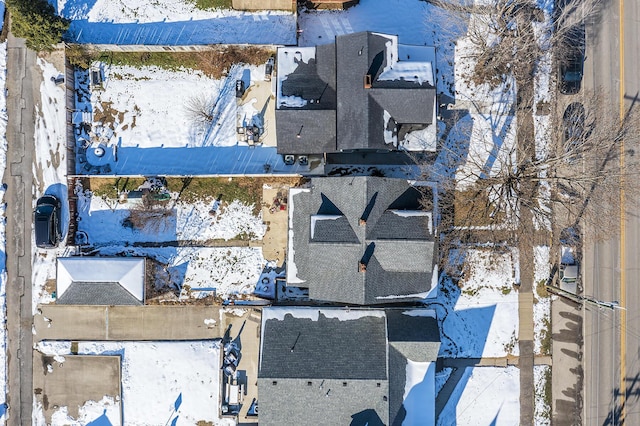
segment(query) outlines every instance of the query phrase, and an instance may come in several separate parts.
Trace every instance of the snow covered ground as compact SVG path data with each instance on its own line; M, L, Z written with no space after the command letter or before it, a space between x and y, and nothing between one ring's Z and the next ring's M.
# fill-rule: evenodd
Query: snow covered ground
M546 282L551 269L550 248L547 246L540 246L535 248L534 255L535 266L534 275L534 290L535 294L534 311L534 353L538 355L542 354L550 355L543 350L544 342L551 342L551 325L550 321L552 296L548 293L540 294L538 286L542 281Z
M250 99L241 106L236 105L235 82L241 78L248 88L250 82L263 81L264 66L235 65L231 68L227 77L217 80L208 77L198 70L169 71L153 67L112 66L99 62L93 65L105 75L102 87L91 90L89 86L89 71L76 71L76 90L81 94L76 101L76 111L91 116L93 137L84 132L77 136L79 146L93 142L86 152L86 163L80 154L77 158L77 173L94 174L91 163L110 170L102 173L121 175L245 175L271 173L292 174L310 170L308 166L286 165L274 146L249 146L247 142L240 141L236 132L238 124L264 119L262 110L265 106L257 104L257 99ZM192 112L193 106L203 102L214 106L211 121L204 122ZM96 144L107 152L97 159L90 157ZM263 132L275 133L275 123L263 122Z
M513 258L514 254L511 250L500 253L487 249L468 249L457 252L453 261L465 266L465 276L456 287L447 276L441 280L437 301L428 305L436 311L440 322L442 343L439 356L453 358L503 357L510 355L518 355L518 295L513 286L516 281L516 270Z
M194 425L198 422L212 422L217 425L232 423L220 419L218 414L220 383L220 341L198 341L194 342L78 342L77 355L121 355L121 377L122 401L114 401L106 398L101 401L88 401L80 410L79 419L73 419L68 416L66 407L60 407L53 416L53 424L80 425L94 421L98 424L145 426L151 424L163 424L175 421L174 425ZM71 355L71 342L42 341L37 344L37 349L47 355L57 356L57 360L64 362L64 355ZM34 411L34 425L45 426L42 406L37 406ZM120 423L120 411L125 422ZM96 420L103 416L107 417L108 423L104 419Z
M186 0L159 0L153 1L139 0L49 0L59 15L72 20L67 36L68 40L79 43L132 45L192 45L217 44L296 44L296 16L291 12L275 11L246 12L231 10L201 10L195 7L194 2Z
M88 190L82 190L81 185L76 192L78 197L77 210L79 214L78 230L85 232L91 245L104 246L111 244L121 244L124 240L130 243L141 242L166 242L177 241L204 242L215 239L228 240L238 238L256 240L261 239L265 234L266 226L263 222L261 213L254 215L254 206L248 206L236 200L223 204L215 215L210 214L215 203L174 201L176 194L172 194L172 199L166 202L170 213L162 220L154 220L142 229L126 225L132 210L139 206L131 203L119 203L118 201L95 196Z
M496 367L467 367L437 421L437 425L446 426L454 424L461 425L484 425L507 426L520 424L520 413L519 398L520 392L519 371L517 367L500 368Z
M551 366L539 365L534 367L534 384L535 392L534 421L536 426L547 426L551 424L551 407L548 400L550 400L551 395L547 395L547 391L550 391L551 385L546 382L551 380Z

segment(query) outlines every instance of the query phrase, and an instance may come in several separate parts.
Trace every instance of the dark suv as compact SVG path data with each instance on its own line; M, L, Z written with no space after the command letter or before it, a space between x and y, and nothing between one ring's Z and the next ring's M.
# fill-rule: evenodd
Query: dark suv
M569 31L565 38L561 52L562 57L559 60L559 89L562 94L574 94L580 91L583 74L583 68L585 56L585 39L584 26L579 26Z
M59 199L52 195L45 195L37 200L34 216L35 241L38 248L56 248L62 237L60 216L61 204Z

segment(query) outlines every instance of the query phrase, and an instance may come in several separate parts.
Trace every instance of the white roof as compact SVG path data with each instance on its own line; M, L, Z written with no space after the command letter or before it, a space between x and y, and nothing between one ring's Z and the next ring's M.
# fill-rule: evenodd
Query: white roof
M57 259L57 296L60 297L69 287L74 282L94 283L117 282L139 300L144 301L145 258L97 257L68 257Z

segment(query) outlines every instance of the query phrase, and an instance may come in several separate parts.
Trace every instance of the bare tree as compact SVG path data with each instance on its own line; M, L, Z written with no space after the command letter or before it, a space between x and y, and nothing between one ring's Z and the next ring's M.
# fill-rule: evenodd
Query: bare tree
M629 111L621 122L617 114L604 112L602 106L606 97L601 94L584 95L581 102L571 103L560 116L563 120L551 127L551 134L540 136L548 141L538 146L533 155L529 152L536 144L536 139L514 142L505 139L497 149L493 142L462 153L457 146L443 148L456 173L436 176L450 204L443 213L444 226L453 231L453 239L475 239L494 242L519 239L534 239L537 234L550 230L552 223L558 221L569 226L580 226L593 239L606 238L618 231L616 218L620 213L620 190L626 188L637 188L640 183L639 162L635 154L640 136L640 118L635 110ZM624 207L630 211L636 210L637 200L629 190ZM476 137L469 128L468 138ZM625 141L625 150L621 149L621 141Z
M450 25L458 35L464 27L466 42L472 45L461 53L475 65L466 70L468 81L476 85L487 84L493 88L502 86L513 78L517 91L510 114L517 119L518 127L512 142L497 135L484 148L475 146L468 152L455 147L443 147L450 169L455 169L457 173L438 177L448 205L443 213L443 225L456 230L452 238L471 238L488 241L520 240L533 237L551 228L558 210L564 215L566 223L575 224L602 221L604 209L614 211L620 208L619 196L621 186L636 180L632 165L634 158L619 151L620 141L638 133L636 122L629 116L621 124L617 114L595 114L603 100L602 96L591 95L585 98L582 112L577 108L558 122L552 124L553 131L536 146L541 137L534 132L535 96L534 90L537 68L554 57L561 58L584 34L584 21L596 15L601 0L559 0L551 16L547 17L532 0L496 0L489 7L462 0L428 0L449 15L448 24L457 19L458 25ZM593 230L602 234L613 231L612 227L599 223ZM619 167L623 155L627 159L626 167ZM470 127L467 140L473 137Z
M208 124L212 122L214 117L213 112L216 105L214 97L207 97L205 94L201 93L191 97L186 101L184 106L188 119L192 120L195 124Z

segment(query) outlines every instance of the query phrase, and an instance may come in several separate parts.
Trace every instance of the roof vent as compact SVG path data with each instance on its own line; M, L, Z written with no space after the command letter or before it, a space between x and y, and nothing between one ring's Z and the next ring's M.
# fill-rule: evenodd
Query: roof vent
M364 88L367 89L371 88L372 84L372 78L371 74L366 74L364 78Z

